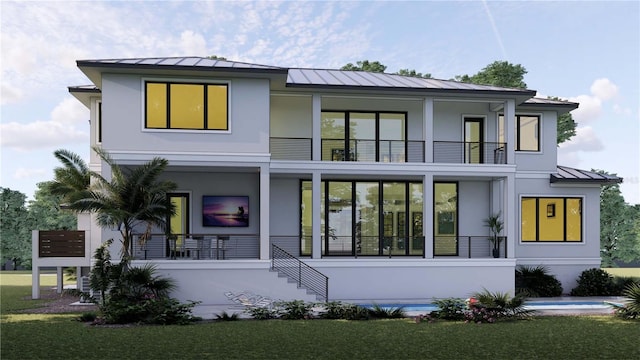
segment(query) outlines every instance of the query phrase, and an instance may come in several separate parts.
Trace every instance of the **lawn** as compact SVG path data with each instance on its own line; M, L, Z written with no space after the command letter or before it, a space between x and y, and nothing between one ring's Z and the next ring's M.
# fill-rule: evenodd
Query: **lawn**
M2 306L0 356L3 359L148 359L334 359L413 359L417 358L446 359L623 359L640 358L640 323L621 320L611 316L589 317L540 317L532 320L480 325L457 322L416 323L409 319L366 321L313 320L299 321L258 321L212 322L183 326L94 327L72 320L78 315L55 315L23 314ZM18 295L20 287L29 295L31 286L17 284L3 272L0 277L2 304L23 302L34 306L31 300L7 299ZM19 289L5 292L5 286Z

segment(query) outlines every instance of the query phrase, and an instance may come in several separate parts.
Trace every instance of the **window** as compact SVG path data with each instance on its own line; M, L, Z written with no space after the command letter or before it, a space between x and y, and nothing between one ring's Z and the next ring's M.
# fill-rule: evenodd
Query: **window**
M102 102L98 100L97 104L98 110L97 108L97 113L96 117L97 121L97 143L102 143Z
M540 151L540 116L534 115L515 115L515 151L531 151L535 152ZM506 140L504 132L504 115L500 113L498 120L498 141L504 143Z
M321 246L323 255L372 256L407 255L424 256L424 238L422 228L422 210L423 188L422 183L385 181L321 181ZM312 225L311 182L304 180L301 185L301 255L311 255L311 229Z
M524 242L582 242L582 198L563 198L523 197L521 201L521 240Z
M327 161L355 161L378 162L406 162L407 145L406 138L406 113L382 112L356 112L334 111L322 111L321 118L322 160Z
M152 82L145 82L145 128L152 129L177 129L200 130L221 130L225 131L229 129L227 105L228 101L228 86L224 84L204 84L182 83Z
M439 256L454 256L458 255L458 244L457 240L458 220L458 184L455 182L434 182L434 189L434 255Z

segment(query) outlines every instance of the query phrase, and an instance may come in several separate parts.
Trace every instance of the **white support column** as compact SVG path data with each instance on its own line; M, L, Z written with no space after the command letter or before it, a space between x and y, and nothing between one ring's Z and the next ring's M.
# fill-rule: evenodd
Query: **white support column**
M515 258L515 247L518 228L517 223L517 219L520 217L516 215L517 208L516 204L517 200L515 185L515 174L511 174L507 175L504 185L504 198L505 202L504 207L505 210L503 214L507 239L507 258Z
M321 174L315 171L312 175L312 248L312 258L317 259L322 258L321 235Z
M317 161L321 161L321 144L322 146L321 137L321 96L318 94L314 94L312 97L312 160Z
M433 135L434 121L434 109L433 98L425 98L423 105L423 131L424 147L425 163L432 163L434 159L433 149L434 133Z
M424 250L426 259L430 259L434 257L433 248L433 227L434 229L433 220L434 203L433 198L433 175L430 173L424 175L423 180L423 234L425 238L425 248ZM407 215L407 221L411 218Z
M268 260L270 252L270 229L269 225L270 211L270 181L269 164L260 165L260 172L259 176L260 182L260 227L260 260Z
M59 266L56 269L57 285L56 290L58 294L61 294L63 291L63 287L64 287L63 283L64 277L63 271L63 267Z
M507 163L510 164L515 164L515 147L516 143L515 130L515 100L506 100L504 108L504 123L506 147Z
M40 299L40 290L39 292L40 285L40 278L39 255L39 240L38 242L39 234L39 230L32 230L32 299Z

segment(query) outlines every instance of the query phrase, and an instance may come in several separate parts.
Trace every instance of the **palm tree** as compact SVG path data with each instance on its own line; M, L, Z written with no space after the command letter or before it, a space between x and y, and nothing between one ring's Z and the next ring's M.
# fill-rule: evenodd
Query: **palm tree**
M63 166L54 169L54 180L46 183L51 194L61 196L66 203L70 204L89 195L89 189L91 175L91 171L83 159L75 153L63 149L59 149L54 152L54 156L61 162Z
M157 157L140 166L130 169L119 166L106 151L98 147L92 148L111 169L111 177L109 181L100 174L92 171L90 173L94 180L84 197L77 199L70 204L70 208L76 211L91 211L97 214L96 218L99 226L118 229L122 237L122 247L121 252L122 260L126 263L130 258L130 248L133 238L133 231L142 225L146 225L146 233L150 232L153 227L158 227L162 232L166 230L167 218L175 213L175 208L166 195L169 192L175 190L177 186L174 182L158 179L168 164L168 160Z

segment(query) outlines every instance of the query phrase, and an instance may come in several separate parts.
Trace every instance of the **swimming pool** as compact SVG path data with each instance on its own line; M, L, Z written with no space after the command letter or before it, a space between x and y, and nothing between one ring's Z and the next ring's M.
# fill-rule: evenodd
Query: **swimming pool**
M600 310L611 309L611 306L602 301L531 301L525 303L525 308L533 310L587 310L596 309ZM425 313L439 310L438 306L432 303L379 303L375 304L356 304L364 307L371 308L376 305L386 309L393 309L403 307L405 312L421 312Z

